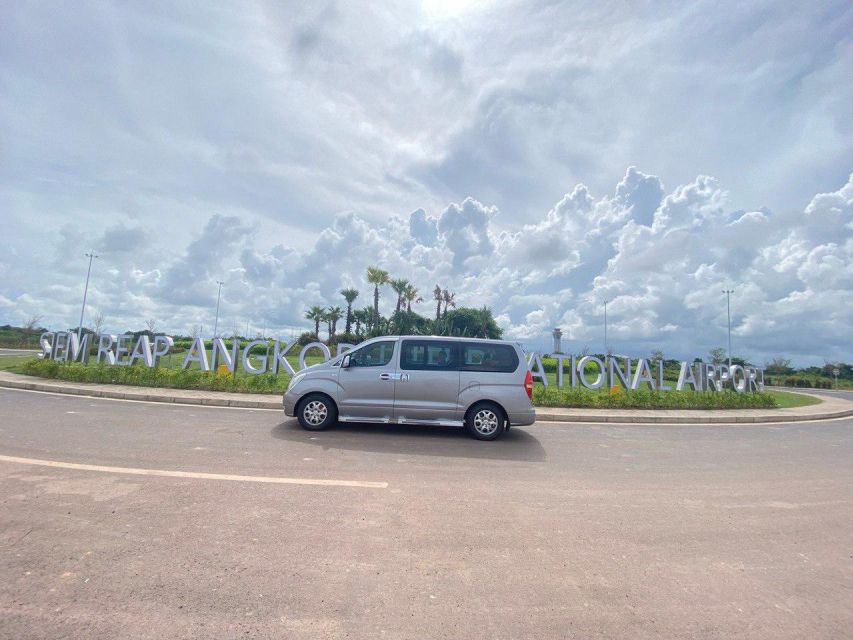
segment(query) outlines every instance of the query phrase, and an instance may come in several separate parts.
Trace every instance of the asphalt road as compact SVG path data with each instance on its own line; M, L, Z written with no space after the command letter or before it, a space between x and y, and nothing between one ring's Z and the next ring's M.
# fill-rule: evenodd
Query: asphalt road
M853 420L762 426L537 425L511 431L505 439L490 444L469 440L459 430L351 425L320 434L305 432L278 412L170 406L0 390L0 638L622 638L837 638L853 636ZM83 468L45 466L49 461L93 465ZM317 481L349 481L352 486L310 484Z
M824 390L802 389L807 393L828 397L838 397L853 401L853 390Z

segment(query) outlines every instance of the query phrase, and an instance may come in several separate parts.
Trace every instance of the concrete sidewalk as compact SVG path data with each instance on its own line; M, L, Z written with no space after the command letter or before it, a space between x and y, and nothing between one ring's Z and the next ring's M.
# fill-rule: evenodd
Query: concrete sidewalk
M688 424L775 423L828 419L853 416L853 402L840 398L821 397L822 403L803 407L771 410L759 409L731 410L631 410L536 407L538 421L562 422ZM114 399L223 407L282 410L281 397L277 395L268 395L157 388L75 382L39 378L0 371L0 387Z

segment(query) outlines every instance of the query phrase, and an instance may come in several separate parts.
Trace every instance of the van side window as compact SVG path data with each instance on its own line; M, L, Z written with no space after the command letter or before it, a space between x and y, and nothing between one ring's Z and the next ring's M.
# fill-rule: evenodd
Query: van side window
M459 362L457 345L451 342L403 340L400 364L400 369L411 370L457 371L459 367Z
M383 341L371 344L348 353L350 356L350 367L356 367L385 366L391 361L394 349L395 341Z
M467 371L497 372L512 373L518 368L519 360L514 348L509 345L473 343L463 343L461 347L462 355L462 370Z

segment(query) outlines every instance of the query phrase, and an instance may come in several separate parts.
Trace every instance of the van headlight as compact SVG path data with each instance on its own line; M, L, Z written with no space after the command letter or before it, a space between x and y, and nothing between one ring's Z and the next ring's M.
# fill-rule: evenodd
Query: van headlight
M298 374L291 379L288 385L287 390L288 391L297 385L301 380L305 378L307 374L303 373Z

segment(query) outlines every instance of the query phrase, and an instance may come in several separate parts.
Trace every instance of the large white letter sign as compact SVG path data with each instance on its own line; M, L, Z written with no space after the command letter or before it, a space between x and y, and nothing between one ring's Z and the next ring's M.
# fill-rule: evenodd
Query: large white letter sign
M206 352L202 338L196 337L193 341L182 364L182 369L186 369L191 362L197 362L201 371L210 371Z
M331 354L327 346L321 342L312 342L304 346L300 352L299 357L299 365L301 370L306 368L305 361L305 356L310 349L315 348L319 348L323 354L324 361L328 361L331 357Z
M172 337L164 335L157 335L154 339L153 353L152 353L154 364L157 365L161 357L167 355L173 346L174 342Z
M256 375L262 374L266 372L268 363L268 357L265 351L264 355L256 356L260 363L260 367L254 367L251 362L250 358L252 349L257 346L262 345L266 348L267 346L267 340L265 339L251 341L247 344L242 353L242 363L243 369L247 374Z
M106 357L106 364L115 365L116 361L115 354L112 349L113 344L115 344L118 336L110 334L99 334L98 349L96 359L96 363L100 364L102 357Z
M285 356L291 345L286 341L282 344L279 340L275 340L272 365L272 373L277 374L280 366L290 375L295 375L295 372Z
M633 380L631 384L631 390L639 390L640 384L644 383L647 384L649 390L654 390L655 387L651 369L647 360L643 358L638 360Z
M129 343L132 339L133 336L129 334L124 334L117 338L115 353L116 365L126 366L130 363L122 356L130 353L130 347Z
M594 356L584 356L577 362L578 377L582 385L588 389L597 389L601 387L605 379L605 365L600 359ZM593 363L597 367L598 371L595 381L591 383L586 378L586 363Z
M543 385L547 387L548 383L547 379L541 359L538 353L533 353L528 356L528 368L531 372L533 378L539 378Z
M44 359L49 359L53 348L53 343L55 334L52 332L43 332L39 339L39 344L41 351L38 357Z
M615 356L606 357L608 378L608 387L616 386L617 380L622 388L627 390L631 388L631 362L630 358L624 358L625 366L624 372L618 367Z
M141 359L147 367L152 367L153 363L151 345L147 334L141 334L138 338L135 346L130 356L128 363L129 365L133 365L136 360Z
M682 391L685 385L689 384L692 385L693 390L696 391L698 386L692 368L687 361L682 362L676 387L676 391Z
M212 344L211 367L216 369L220 354L222 358L222 362L226 367L230 373L234 373L236 363L238 359L238 353L239 343L236 338L232 338L232 348L230 354L222 338L214 338Z

